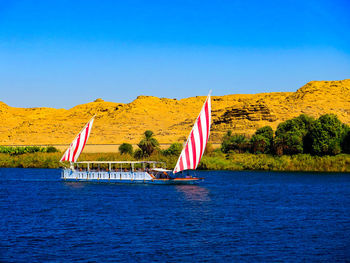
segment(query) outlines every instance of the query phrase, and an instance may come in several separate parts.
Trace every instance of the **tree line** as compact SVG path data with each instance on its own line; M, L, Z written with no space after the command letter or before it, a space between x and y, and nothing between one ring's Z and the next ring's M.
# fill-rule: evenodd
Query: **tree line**
M336 155L340 153L350 153L350 130L349 126L341 122L335 114L324 114L317 119L302 113L300 116L287 120L279 124L275 132L270 126L265 126L257 130L251 138L245 136L240 134L234 134L229 130L222 140L221 151L225 153L233 152L244 153L242 152L261 153L266 153L278 155L291 155L304 153L318 156L331 155Z
M230 129L225 135L222 140L220 151L224 153L228 153L232 152L239 153L260 153L271 154L280 156L282 155L309 154L317 156L332 155L336 155L340 153L350 153L350 127L346 124L342 123L335 114L325 114L316 119L305 114L302 114L297 117L285 121L279 124L275 132L270 126L265 126L256 130L250 138L241 134L234 134ZM128 143L124 143L120 145L119 150L120 154L128 154L133 156L138 159L149 156L156 152L165 156L180 155L183 145L180 143L174 143L167 149L163 150L159 149L159 144L152 131L145 131L141 140L138 144L138 149L134 151L132 145ZM210 143L206 148L211 148Z
M146 130L143 135L140 141L137 145L139 148L134 151L132 145L128 143L122 143L119 147L119 152L122 154L128 154L135 157L136 159L140 159L142 158L151 156L154 152L160 153L165 156L175 155L179 155L181 153L182 149L182 144L180 143L175 143L171 144L169 148L162 151L159 147L159 143L155 137L153 131L149 130Z

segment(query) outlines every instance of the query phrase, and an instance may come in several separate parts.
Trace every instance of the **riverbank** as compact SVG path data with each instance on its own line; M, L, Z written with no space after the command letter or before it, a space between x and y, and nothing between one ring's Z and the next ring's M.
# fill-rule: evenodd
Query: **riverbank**
M317 172L350 172L350 155L346 154L341 154L334 156L322 156L322 157L305 154L277 156L265 154L249 154L245 153L243 154L238 154L211 156L204 156L199 168L213 170L255 170L278 171L295 171L300 172L304 171Z
M350 172L350 155L346 154L341 154L334 156L311 156L307 154L276 156L265 154L224 154L219 152L215 152L209 155L203 156L201 163L199 165L198 169L209 170L259 170L282 171L298 171L331 172ZM0 167L39 168L58 168L62 167L60 160L62 153L46 153L38 152L19 155L0 154ZM128 155L122 155L118 153L83 153L79 159L91 161L96 160L100 161L125 160L137 160L133 157ZM153 160L162 161L167 164L167 168L171 169L175 166L178 156L164 156L158 153L145 160Z

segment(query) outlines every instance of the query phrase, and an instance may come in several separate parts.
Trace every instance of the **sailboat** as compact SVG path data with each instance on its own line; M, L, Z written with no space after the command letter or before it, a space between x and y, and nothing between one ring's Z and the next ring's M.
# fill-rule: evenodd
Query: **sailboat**
M173 170L166 170L164 162L151 161L77 161L86 144L89 137L95 116L89 121L75 138L61 158L60 162L69 162L70 165L62 170L62 179L68 181L85 181L100 182L123 183L171 184L191 184L198 183L202 178L194 177L190 175L185 175L184 170L195 170L200 162L203 155L210 135L211 117L211 95L209 93L196 120Z

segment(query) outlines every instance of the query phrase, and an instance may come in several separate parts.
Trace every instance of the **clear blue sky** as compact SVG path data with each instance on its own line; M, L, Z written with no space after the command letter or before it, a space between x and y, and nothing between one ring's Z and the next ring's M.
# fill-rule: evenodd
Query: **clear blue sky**
M338 80L350 77L350 0L293 0L270 1L252 0L210 1L200 0L178 1L72 1L64 0L54 1L0 0L0 100L12 106L24 107L41 106L60 108L69 108L79 104L89 102L100 97L107 101L128 103L140 95L150 95L180 99L189 96L206 95L211 88L214 95L284 91L294 91L307 82L313 80Z

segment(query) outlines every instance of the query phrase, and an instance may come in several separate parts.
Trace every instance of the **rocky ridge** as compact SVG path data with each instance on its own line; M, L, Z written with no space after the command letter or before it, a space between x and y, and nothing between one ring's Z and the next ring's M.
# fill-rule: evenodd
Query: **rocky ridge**
M49 108L13 108L0 101L0 145L7 145L69 144L85 123L96 113L96 118L88 144L116 144L124 142L137 143L145 130L150 129L154 131L156 136L161 143L170 143L185 140L203 104L205 97L193 97L180 100L147 96L139 96L132 102L127 104L108 102L98 99L94 102L78 105L68 110ZM212 127L210 141L218 143L229 128L236 133L251 135L256 129L265 125L269 125L274 129L281 122L304 113L316 117L326 113L335 113L343 123L350 124L350 79L339 81L311 81L295 92L283 92L252 94L217 96L212 96Z

